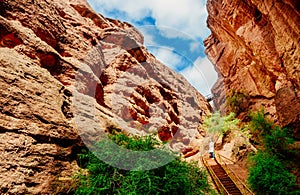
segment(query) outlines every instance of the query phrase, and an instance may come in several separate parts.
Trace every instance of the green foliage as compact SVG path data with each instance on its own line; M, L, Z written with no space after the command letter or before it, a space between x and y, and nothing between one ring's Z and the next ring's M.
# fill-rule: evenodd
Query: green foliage
M231 112L238 114L244 111L248 108L248 103L249 105L248 99L249 101L249 95L242 91L238 91L232 90L230 94L227 98L227 102L226 103L230 108Z
M259 137L263 139L272 132L273 126L274 125L272 121L268 120L265 116L264 110L262 108L262 110L257 112L251 113L249 115L251 119L250 126L252 130L252 133L259 136Z
M88 174L79 174L76 176L77 186L75 190L75 194L89 195L90 194L170 194L204 194L211 193L210 187L207 181L207 176L205 172L201 170L194 164L189 164L186 162L182 162L178 157L174 157L175 160L165 165L155 169L144 171L125 171L105 163L97 158L95 154L86 151L79 155L79 159L82 166L88 170ZM152 136L142 138L134 137L129 137L121 133L109 137L114 141L114 142L123 147L132 150L145 151L154 149L158 143ZM110 155L118 156L119 154L112 151L108 151L109 156ZM97 147L105 147L101 141ZM167 151L161 155L170 154ZM109 148L105 148L105 150L109 150Z
M266 135L265 140L265 148L268 152L269 153L276 155L284 155L290 152L288 148L289 145L294 143L294 140L289 132L287 131L290 131L286 128L281 129L279 126L276 126L269 135Z
M252 131L252 132L258 139L260 143L263 147L263 151L265 151L268 153L275 155L284 155L290 152L288 148L289 145L294 143L294 141L290 132L288 128L282 128L282 129L278 126L274 125L272 121L268 120L265 116L264 110L254 113L250 114L251 120L250 124Z
M234 130L238 129L237 125L238 125L240 121L239 120L235 118L235 114L231 112L230 114L222 117L219 111L214 113L211 116L205 119L203 124L202 127L203 128L210 134L217 137L223 134L223 135L233 130Z
M276 156L265 153L260 152L252 157L251 160L253 164L250 170L248 181L253 189L255 190L256 194L260 195L270 195L277 194L279 195L296 194L300 193L300 191L297 191L296 180L295 176L288 171L286 167Z
M261 150L257 154L250 158L252 164L250 170L248 181L253 189L257 194L300 194L299 188L298 190L295 177L290 173L287 166L291 161L289 157L292 151L288 150L288 146L294 142L290 133L288 129L286 128L281 129L280 127L273 124L270 120L266 119L265 115L264 110L256 113L252 113L251 116L252 119L250 125L253 133L258 137L259 143L262 147Z
M153 167L158 167L163 162L168 162L172 159L174 159L174 154L168 151L161 149L155 149L160 143L152 136L139 137L135 136L133 137L129 137L122 133L118 133L107 138L103 139L96 144L93 149L95 155L99 158L105 162L109 162L113 165L119 167L121 165L123 169L129 170L130 169L139 170L150 169ZM148 152L141 152L137 155L134 151L150 151Z
M111 140L118 145L131 150L140 151L148 151L156 148L154 147L160 144L159 143L153 136L146 136L142 138L136 137L129 137L122 133L121 133L111 136L110 137Z

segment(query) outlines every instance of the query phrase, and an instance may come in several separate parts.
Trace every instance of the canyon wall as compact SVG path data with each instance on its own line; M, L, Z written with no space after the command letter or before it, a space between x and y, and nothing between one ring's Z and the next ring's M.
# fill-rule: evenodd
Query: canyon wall
M266 113L279 124L282 126L292 126L295 130L295 134L299 139L300 111L300 7L299 1L291 0L208 0L207 7L209 14L207 21L208 26L211 31L211 35L204 41L206 48L206 53L218 72L219 78L212 90L215 98L214 102L217 109L221 109L224 112L228 112L228 100L233 92L240 95L239 102L232 102L238 107L238 117L247 121L247 112L250 110L259 110L263 107Z
M72 183L72 177L79 168L76 161L78 152L87 144L93 144L100 138L109 126L116 126L131 134L142 135L157 133L159 139L168 143L172 149L180 150L185 156L191 156L198 152L202 137L197 130L204 117L210 114L210 106L203 96L198 93L185 79L159 62L143 45L143 36L130 24L106 18L92 10L85 0L36 0L32 1L22 0L0 0L0 86L1 90L0 105L0 194L51 194L66 192Z

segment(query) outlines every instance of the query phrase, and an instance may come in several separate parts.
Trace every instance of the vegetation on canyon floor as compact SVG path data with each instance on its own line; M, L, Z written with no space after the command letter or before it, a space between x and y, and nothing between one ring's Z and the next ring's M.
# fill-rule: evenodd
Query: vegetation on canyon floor
M291 129L285 128L281 128L268 119L263 110L249 114L250 122L246 124L241 125L239 120L235 118L235 114L231 113L223 117L218 111L205 120L202 126L209 134L226 137L230 132L237 131L241 132L245 129L251 132L246 137L250 138L258 150L256 153L250 153L248 160L250 166L249 171L248 183L255 194L300 194L299 186L296 183L296 178L293 174L299 154L290 147L294 142ZM215 194L208 182L206 172L197 167L196 163L188 163L175 156L173 161L163 166L150 170L143 171L137 170L126 171L107 164L98 158L99 154L88 151L84 151L79 157L79 161L82 168L88 171L75 175L76 184L70 189L76 194ZM154 136L136 137L138 136L129 136L123 133L118 129L113 127L109 129L109 139L118 145L124 148L135 151L148 151L156 149L160 144ZM108 156L113 156L115 161L120 161L125 162L124 157L119 154L108 146L104 140L97 142L98 152L103 153ZM148 159L139 161L141 165L157 163L154 160ZM160 154L162 158L171 155L175 155L166 150L162 150Z
M76 185L73 190L74 190L75 194L82 194L86 195L91 194L214 194L215 192L211 189L207 179L206 172L202 170L194 163L188 163L182 160L178 157L174 157L175 160L163 166L161 166L155 169L143 171L126 171L107 164L96 157L97 154L90 152L85 152L79 155L80 159L80 163L82 167L88 170L88 174L83 174L83 173L76 175ZM110 135L110 139L119 145L130 150L145 151L154 149L158 143L156 139L152 136L144 137L132 137L119 132L115 134ZM116 153L108 148L105 148L106 152L112 156L116 156ZM105 147L105 142L99 142L98 147ZM171 153L165 150L165 154L169 155Z
M218 111L217 111L210 116L204 119L203 125L201 125L201 128L205 130L209 135L212 139L216 141L221 135L223 139L224 138L231 132L235 130L238 130L239 128L238 126L240 122L236 117L235 119L235 114L232 112L231 111L228 115L222 116L220 112Z
M234 112L231 112L227 115L223 116L218 112L213 113L210 117L206 118L201 128L205 130L216 141L221 135L222 139L222 144L224 144L224 139L229 135L235 132L248 139L248 145L250 144L249 139L259 151L250 153L248 157L249 169L248 183L253 191L258 195L279 194L300 194L299 187L296 183L296 177L292 173L297 171L299 155L296 150L291 149L294 142L292 132L289 128L281 128L268 119L263 109L261 111L251 112L249 116L250 121L241 123L235 116ZM241 110L235 107L239 107L241 102L247 97L240 93L238 94L234 93L230 105L235 108L234 111L239 111Z
M252 154L249 158L251 164L248 181L252 189L259 195L280 194L284 195L291 194L300 194L299 186L296 183L296 177L291 173L298 162L297 151L290 149L289 146L294 143L291 131L287 128L281 128L266 118L263 109L262 111L251 114L250 119L251 117L250 127L252 135L256 138L259 150L256 154Z

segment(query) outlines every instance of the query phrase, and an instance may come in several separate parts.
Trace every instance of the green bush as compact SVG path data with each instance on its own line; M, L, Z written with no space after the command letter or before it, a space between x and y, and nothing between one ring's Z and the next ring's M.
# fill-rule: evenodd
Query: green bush
M272 121L267 119L265 115L265 113L263 109L262 110L257 112L251 113L249 115L251 119L250 126L252 130L252 133L256 135L260 140L258 141L261 141L268 135L272 132L273 126L274 125Z
M251 120L251 125L252 133L255 134L258 139L259 143L263 146L262 150L273 155L282 156L283 156L290 153L292 151L289 151L288 147L289 145L294 143L294 140L290 131L288 128L281 128L273 123L272 121L267 119L265 116L264 110L254 113L250 114Z
M224 135L228 133L233 130L237 130L238 129L238 125L240 122L239 120L235 118L235 114L232 112L227 115L223 116L220 115L222 114L218 111L217 111L210 116L204 119L204 122L202 126L200 127L202 128L211 135L215 137L219 137L220 135Z
M233 112L237 114L237 115L242 112L248 109L249 103L249 95L242 90L242 91L238 91L232 90L228 97L226 102L227 106L229 106L231 112Z
M295 176L288 171L286 167L276 156L267 154L267 153L260 152L251 158L252 166L250 170L248 181L255 192L259 195L277 195L300 194L300 191L297 190L296 180Z
M286 128L281 129L279 126L275 126L274 130L268 135L266 135L265 140L265 150L274 155L278 155L285 156L285 155L290 153L291 152L288 148L289 145L294 143L294 140L289 132L287 131L290 131Z
M90 194L170 194L206 194L212 192L208 183L206 173L198 168L195 164L189 164L180 160L178 157L174 157L175 160L165 165L158 168L146 171L130 171L122 170L105 163L95 156L98 155L91 152L86 151L79 155L80 164L88 170L88 174L80 174L76 175L77 185L75 189L75 194L89 195ZM158 143L152 136L143 138L133 137L129 137L121 133L113 135L109 138L122 147L132 150L145 151L154 149ZM121 160L114 151L109 151L109 148L105 148L107 154L116 156L116 160ZM96 146L101 147L106 147L101 142ZM169 155L168 150L161 154Z
M292 151L288 149L288 146L294 142L291 134L288 128L281 128L277 126L270 120L266 119L264 111L262 111L255 113L251 114L251 119L250 125L252 129L252 133L254 133L258 139L259 144L261 147L259 152L250 158L251 165L249 173L248 181L254 191L258 194L270 195L277 194L300 194L299 188L296 184L296 179L294 175L289 172L289 165L299 162L294 162L291 158Z

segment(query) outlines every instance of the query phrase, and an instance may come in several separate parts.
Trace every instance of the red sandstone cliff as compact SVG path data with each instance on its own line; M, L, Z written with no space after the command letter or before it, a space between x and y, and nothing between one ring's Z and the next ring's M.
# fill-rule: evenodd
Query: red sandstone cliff
M108 125L115 125L131 133L141 135L158 131L159 138L164 141L171 141L173 148L195 152L191 147L200 142L201 138L196 129L204 116L210 114L210 106L205 100L185 79L162 64L151 55L143 45L143 36L130 24L106 18L94 12L84 0L69 0L65 1L53 0L37 0L33 1L21 0L14 1L8 0L0 0L0 89L0 194L54 194L66 186L70 178L79 167L76 162L76 154L83 145L81 137L88 142L94 142Z
M226 99L232 91L241 92L249 96L245 102L241 102L242 111L238 117L245 119L248 110L258 110L262 107L268 112L273 119L283 126L291 126L296 127L295 135L299 136L300 114L300 6L299 1L295 0L208 0L207 7L209 14L207 21L208 26L211 30L211 35L204 41L206 48L206 52L209 58L213 63L219 75L219 79L212 90L217 108L226 111Z

